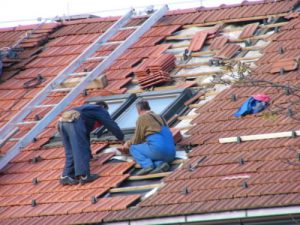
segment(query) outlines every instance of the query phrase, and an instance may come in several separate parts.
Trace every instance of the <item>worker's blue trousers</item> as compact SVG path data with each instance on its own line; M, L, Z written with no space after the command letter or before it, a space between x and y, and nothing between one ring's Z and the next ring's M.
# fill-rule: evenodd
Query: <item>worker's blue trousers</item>
M146 142L141 144L135 144L130 146L130 152L134 159L140 164L142 168L155 167L159 166L162 162L170 162L174 160L176 151L174 141L172 134L170 130L167 126L163 126L160 132L155 133L146 137Z
M66 158L65 165L62 176L68 176L72 177L77 176L84 176L90 174L90 170L89 163L91 158L91 154L90 145L89 135L87 135L86 128L83 120L81 118L70 123L68 122L59 122L59 126L63 144L65 149L65 154Z

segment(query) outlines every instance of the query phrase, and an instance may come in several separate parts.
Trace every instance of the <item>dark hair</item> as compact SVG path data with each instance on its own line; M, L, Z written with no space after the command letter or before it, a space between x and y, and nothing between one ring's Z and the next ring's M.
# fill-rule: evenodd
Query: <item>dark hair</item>
M94 104L101 106L105 109L108 110L109 108L107 103L103 101L98 101Z
M148 102L148 101L141 99L143 100L138 101L136 104L136 106L138 110L151 110L150 106Z

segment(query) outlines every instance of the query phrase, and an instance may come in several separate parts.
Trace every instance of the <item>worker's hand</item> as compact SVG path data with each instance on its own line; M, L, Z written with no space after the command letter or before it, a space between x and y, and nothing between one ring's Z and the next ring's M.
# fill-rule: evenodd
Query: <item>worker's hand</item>
M122 146L117 149L123 154L129 154L129 147L127 143L125 142Z
M122 147L123 147L123 148L128 150L129 148L129 146L127 142L125 142Z

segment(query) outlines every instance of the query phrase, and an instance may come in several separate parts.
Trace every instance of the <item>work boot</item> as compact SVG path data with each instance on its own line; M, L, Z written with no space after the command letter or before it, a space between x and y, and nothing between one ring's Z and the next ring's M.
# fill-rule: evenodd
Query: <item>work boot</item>
M159 173L166 172L170 169L170 165L167 163L165 162L161 164L160 165L150 172L150 174L154 174Z
M154 168L152 167L146 167L148 168L144 168L137 172L136 174L137 176L149 174Z
M93 182L95 180L99 178L99 175L97 174L92 174L85 176L81 176L80 179L79 183L80 182L82 184Z
M79 183L79 182L78 180L68 176L61 176L60 179L60 181L59 181L61 185L75 185Z

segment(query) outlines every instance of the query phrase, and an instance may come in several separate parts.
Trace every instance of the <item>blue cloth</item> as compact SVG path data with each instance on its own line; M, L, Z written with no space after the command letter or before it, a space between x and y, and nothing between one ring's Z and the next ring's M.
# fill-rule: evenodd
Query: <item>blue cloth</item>
M244 116L248 114L253 114L258 113L264 110L268 105L266 102L264 102L257 100L252 97L249 97L243 104L234 114L235 117L240 117Z
M81 118L84 120L86 129L88 134L93 131L93 128L96 121L97 121L101 122L103 126L109 130L115 136L120 140L124 140L124 135L119 127L116 122L112 119L107 111L102 106L96 105L87 104L73 109L79 112L80 112Z
M162 126L161 131L153 134L146 137L146 142L141 144L135 144L130 146L130 152L136 161L140 164L142 168L155 167L159 166L162 162L170 162L174 160L176 151L174 141L172 134L170 130L167 126Z
M86 134L87 132L84 121L80 118L71 123L67 122L59 122L60 133L62 137L62 141L64 146L66 159L64 168L63 172L63 176L68 176L73 177L83 175L81 176L89 175L90 171L89 162L91 158L90 142L89 138Z

